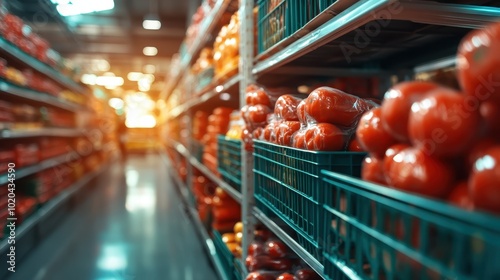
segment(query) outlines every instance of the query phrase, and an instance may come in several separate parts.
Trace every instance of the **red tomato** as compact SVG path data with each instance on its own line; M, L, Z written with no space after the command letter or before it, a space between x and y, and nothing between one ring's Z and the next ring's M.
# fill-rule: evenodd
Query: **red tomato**
M480 129L481 121L479 110L471 110L466 103L466 97L452 90L442 88L431 92L428 96L413 104L409 119L409 133L411 142L417 147L421 148L430 155L435 155L439 157L455 156L464 152L469 146L473 144Z
M248 255L246 259L245 260L245 264L249 271L252 272L266 268L267 265L271 259L270 257L266 255L262 255L256 256Z
M414 82L403 82L393 87L385 93L384 100L381 110L381 118L383 127L396 139L402 142L409 142L408 129L408 120L412 104L420 99L430 91L439 87L437 84L426 82L412 81Z
M311 92L309 96L306 100L306 104L305 111L312 119L319 123L330 123L342 126L350 127L356 124L360 117L364 112L369 110L373 107L373 103L369 103L355 96L348 94L337 89L326 87L320 87Z
M274 131L275 123L269 123L264 129L262 135L263 140L270 142L271 140L272 135Z
M362 168L361 177L363 180L371 182L380 184L385 185L387 184L385 178L383 170L383 162L380 160L374 157L367 156L364 160L362 164Z
M298 121L299 119L297 115L297 107L299 103L301 100L292 96L293 95L282 95L277 99L274 110L275 115L279 118L288 121Z
M401 151L395 155L389 172L386 175L392 186L398 189L433 197L442 197L447 195L453 186L454 178L454 173L452 168L438 159L429 155L421 149L413 148L408 148Z
M469 179L469 188L474 206L478 209L499 213L500 211L500 146L496 146L487 150L485 155L484 155L476 161Z
M258 126L267 122L267 117L270 112L271 114L271 110L269 107L259 104L251 106L248 107L247 118L254 126Z
M492 102L483 102L480 106L480 113L485 125L486 135L500 141L500 130L498 129L500 126L500 106Z
M400 152L401 151L406 149L410 147L409 145L405 144L395 144L388 149L386 150L385 155L383 162L383 169L382 169L384 174L388 174L390 171L391 166L394 159L394 156ZM386 182L390 185L391 183L390 181Z
M281 259L272 259L270 260L265 264L265 268L276 271L287 271L292 269L293 263L291 259L283 258Z
M259 242L253 242L249 245L248 250L248 255L252 256L256 256L265 254L265 247L263 243Z
M246 280L275 280L275 276L272 273L268 272L251 272L250 275L249 273L245 279Z
M488 150L496 145L495 141L490 138L484 138L479 141L473 146L472 147L468 153L467 162L467 167L472 168L477 160L485 155L487 151Z
M339 151L344 149L344 141L345 133L333 124L325 123L319 123L307 129L313 131L313 135L312 140L314 146L314 150L323 151ZM310 145L308 139L308 145L308 149L310 149Z
M297 115L298 119L302 124L306 124L308 122L306 112L306 99L302 100L301 100L297 106Z
M223 107L216 107L218 108L214 109L213 114L217 116L224 116L229 117L230 115L234 110L235 109Z
M467 182L459 182L453 189L453 190L448 197L448 201L452 204L464 209L471 210L473 209L473 202L472 202L468 187Z
M284 273L280 275L279 274L278 278L275 279L277 280L296 280L296 277L295 279L294 275L288 273Z
M250 151L254 150L253 149L253 141L254 137L253 133L250 133L250 130L246 127L244 127L241 134L241 139L244 143L245 147L245 150ZM255 133L257 130L254 131L254 132Z
M363 114L361 118L356 131L356 138L358 139L359 143L363 149L371 153L375 156L379 158L383 158L386 150L392 145L396 143L396 140L383 128L380 117L381 115L381 108L375 108Z
M266 253L272 258L277 259L285 257L287 254L287 249L286 245L282 242L281 241L271 240L266 243L265 248Z
M364 150L361 146L356 138L353 138L350 142L348 148L349 151L356 152L364 152Z
M252 133L253 138L256 139L261 139L262 134L263 134L264 129L263 127L259 127L255 129Z
M264 105L268 107L272 107L271 101L267 93L261 88L257 88L253 90L246 93L246 104L251 105L255 105L259 104Z
M305 140L305 136L306 130L304 129L305 130L300 130L294 134L293 139L292 146L296 148L302 149L306 149L307 147L306 141Z
M494 23L481 30L476 30L469 33L462 41L459 47L457 57L457 67L458 79L462 88L467 95L477 102L492 101L500 105L500 23Z
M318 280L322 279L316 272L310 269L300 269L295 272L295 276L296 280Z
M297 121L286 121L284 122L279 124L278 127L277 143L280 145L289 146L291 146L292 142L292 137L301 127L301 123Z

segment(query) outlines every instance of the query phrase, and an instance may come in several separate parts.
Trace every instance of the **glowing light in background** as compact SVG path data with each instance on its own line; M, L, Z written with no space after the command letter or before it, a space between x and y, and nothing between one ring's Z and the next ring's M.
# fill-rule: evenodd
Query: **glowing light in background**
M124 106L124 101L122 99L118 98L112 98L108 101L108 105L113 108L117 110L122 109Z
M146 56L156 56L158 53L158 49L156 47L148 46L143 48L143 54Z
M143 75L143 73L139 72L129 72L127 76L127 79L130 81L137 82Z
M110 10L114 9L114 0L51 0L52 3L56 5L57 10L61 16L73 16L77 15L103 11Z
M154 116L152 115L144 115L136 117L130 117L127 113L126 123L125 123L128 128L152 128L156 126L156 120Z

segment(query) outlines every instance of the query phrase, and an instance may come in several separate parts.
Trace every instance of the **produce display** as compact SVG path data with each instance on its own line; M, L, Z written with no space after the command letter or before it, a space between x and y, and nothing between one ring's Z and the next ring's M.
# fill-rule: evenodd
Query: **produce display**
M460 92L436 83L415 81L397 84L386 92L382 106L366 112L361 118L356 133L360 146L371 154L364 162L362 177L366 180L389 186L401 190L445 200L465 209L486 211L496 213L500 213L500 189L497 184L500 180L500 140L498 126L500 119L500 93L495 82L500 76L500 59L496 56L500 37L500 24L494 24L482 30L474 31L463 39L458 50L457 63L457 77L461 87Z
M233 111L234 110L230 108L219 107L214 109L212 113L208 118L208 123L207 130L206 134L202 137L202 145L204 146L203 157L203 164L208 167L211 171L217 174L217 139L218 135L222 134L222 135L226 134L229 128L230 116Z
M318 274L302 263L300 259L281 241L265 228L259 227L254 231L255 240L251 242L248 248L248 255L244 262L249 272L245 280L260 280L264 279L277 280L318 280L322 279Z
M247 149L252 149L252 139L264 140L275 144L309 150L322 151L362 151L353 135L357 124L362 114L367 111L378 106L375 102L355 96L334 88L326 87L318 87L307 96L292 94L281 94L277 99L273 98L273 94L261 87L251 86L247 91L246 101L247 105L242 108L241 112L246 124L246 128L243 134Z
M212 213L213 219L212 224L212 228L220 232L226 232L231 230L237 222L239 222L241 218L241 207L239 203L233 199L221 188L216 188L215 195L212 199ZM239 240L241 241L241 237Z
M224 79L232 76L237 73L239 62L239 27L240 25L238 12L232 15L229 25L223 26L215 40L213 47L214 74L216 80Z
M0 78L4 79L15 85L28 88L39 92L48 94L66 101L84 106L88 100L88 96L64 89L55 82L32 70L33 69L26 68L22 70L9 66L6 60L0 57Z
M22 19L12 14L2 11L0 14L0 36L31 56L55 68L68 76L75 78L77 71L71 63L60 56L60 54L51 49L49 43L34 32L30 26L24 23Z
M196 61L193 65L191 69L191 73L194 77L195 81L195 85L194 92L198 93L212 82L214 75L214 71L213 52L211 48L205 48L201 50L200 55Z

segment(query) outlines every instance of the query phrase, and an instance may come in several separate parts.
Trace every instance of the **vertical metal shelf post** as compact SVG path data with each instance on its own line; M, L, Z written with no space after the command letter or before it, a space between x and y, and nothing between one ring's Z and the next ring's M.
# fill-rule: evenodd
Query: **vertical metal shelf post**
M255 80L252 72L253 68L254 50L254 20L253 16L254 0L241 0L239 9L240 23L240 41L239 52L240 56L239 65L239 72L241 77L239 93L240 95L240 108L246 105L246 87ZM241 145L242 175L241 185L242 195L242 220L244 227L242 245L242 257L245 261L247 254L248 246L253 239L253 233L255 225L255 218L252 212L254 201L253 195L254 191L253 168L253 156L251 152L246 151L244 143Z

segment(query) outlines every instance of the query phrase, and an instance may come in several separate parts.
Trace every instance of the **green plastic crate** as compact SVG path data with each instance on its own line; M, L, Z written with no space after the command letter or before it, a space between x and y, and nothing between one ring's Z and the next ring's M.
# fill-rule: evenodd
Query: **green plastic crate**
M337 1L335 0L258 0L258 52L261 53L285 39L291 36L310 21L331 5Z
M237 190L241 191L241 140L228 139L222 135L218 135L218 170L224 180L225 181Z
M319 187L320 183L320 173L322 169L331 170L354 176L359 176L362 162L367 153L339 152L326 152L310 151L277 145L263 141L254 140L254 194L256 201L256 206L267 215L273 213L289 225L298 234L297 241L316 258L321 259L321 252L319 239L322 235L320 213L323 211L320 202L321 191Z
M234 263L234 257L233 255L222 240L222 236L218 231L214 230L212 232L213 236L212 237L217 254L218 257L221 263L224 270L225 276L226 274L227 279L234 279L234 272L235 268Z
M347 176L327 171L322 171L322 188L325 199L323 221L326 226L324 230L324 272L331 279L350 279L349 274L356 274L363 279L500 279L500 218L488 214L468 212L442 202L377 185Z

